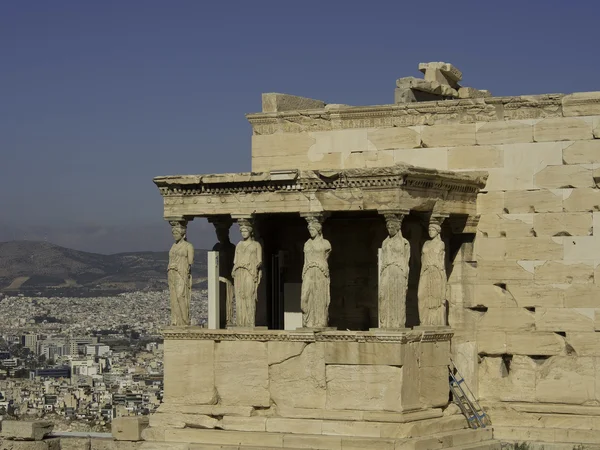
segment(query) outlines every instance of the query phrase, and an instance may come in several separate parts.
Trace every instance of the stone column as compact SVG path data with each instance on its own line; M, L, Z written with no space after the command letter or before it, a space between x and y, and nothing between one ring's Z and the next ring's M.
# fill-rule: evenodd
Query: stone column
M189 326L191 322L190 315L191 290L192 284L191 269L194 259L194 247L186 240L187 226L187 220L178 219L176 220L169 220L175 242L172 246L169 252L169 260L167 274L170 297L171 325L178 326Z
M219 253L219 294L220 302L219 306L220 314L220 328L224 328L233 325L234 316L233 287L233 281L232 274L235 251L235 246L230 240L229 232L234 220L228 216L217 216L207 219L214 225L218 241L214 246L212 250Z
M240 228L242 239L236 246L235 250L232 273L235 300L236 316L236 326L250 328L254 328L256 323L256 309L258 298L258 289L262 276L262 248L260 243L254 239L254 222L251 216L240 216L236 218Z
M330 277L328 259L331 252L331 243L323 237L322 227L325 217L322 213L303 214L308 226L309 238L304 246L304 262L302 274L301 300L302 318L303 328L326 328L328 325L330 297Z
M408 285L410 250L410 243L403 237L401 229L402 221L409 211L401 210L386 210L378 212L384 216L388 233L382 244L379 260L378 318L379 328L404 330L406 326L406 296Z
M447 278L445 262L445 244L441 237L441 226L444 220L448 216L437 214L432 214L429 219L427 226L430 239L424 243L422 251L421 264L421 270L418 291L418 300L420 323L421 326L432 327L446 326L447 322L446 317L446 292Z

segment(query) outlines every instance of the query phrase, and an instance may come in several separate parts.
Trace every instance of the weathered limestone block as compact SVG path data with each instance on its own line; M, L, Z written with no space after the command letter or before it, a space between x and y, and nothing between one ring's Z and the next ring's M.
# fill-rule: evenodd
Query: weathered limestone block
M569 332L567 336L566 341L572 348L574 352L577 356L592 356L596 357L600 356L600 333L588 331L577 332Z
M490 308L502 308L519 306L510 292L502 287L491 284L474 285L474 297L472 303L465 306L473 307L482 306Z
M444 368L449 365L450 349L450 341L441 341L439 342L423 342L418 346L419 354L418 359L419 367L434 367L443 366Z
M587 236L591 234L592 228L592 213L580 212L582 213L545 213L535 214L533 218L533 228L537 236ZM537 258L526 258L529 259L539 259Z
M422 407L439 407L447 405L449 400L448 370L447 366L421 367L419 371L419 383L420 395L419 402Z
M440 62L430 62L428 63L419 63L418 70L425 75L424 79L428 81L437 81L441 83L449 85L458 89L458 83L462 78L462 72L450 63Z
M563 149L563 161L567 164L591 164L600 163L600 140L590 140L588 141L580 141L574 142Z
M480 90L475 88L469 87L460 87L458 90L458 97L462 99L473 98L484 98L491 97L491 93L487 90Z
M222 341L215 344L215 384L218 392L220 403L224 405L265 406L270 406L269 383L269 373L267 355L267 343L261 342Z
M420 148L418 149L403 149L393 150L394 159L394 163L403 163L428 168L442 170L448 169L448 150L445 148Z
M533 330L535 325L535 318L534 314L524 308L489 308L477 322L477 330L508 331L512 332Z
M559 189L566 188L586 188L595 187L595 182L593 176L593 170L582 165L549 165L544 168L535 174L534 179L535 188Z
M481 216L480 220L478 224L477 230L486 236L492 238L506 237L510 238L534 236L533 227L534 214L486 214Z
M536 363L527 356L515 355L509 360L505 360L501 357L484 357L479 368L479 389L480 398L488 400L531 402L535 401Z
M370 343L348 342L329 342L325 344L325 363L341 365L345 364L354 365L360 365L364 364L371 365L379 365L402 366L404 361L404 346L400 344L390 343Z
M563 207L566 212L600 211L600 189L586 188L581 189L567 189L563 190Z
M223 430L243 431L256 432L266 432L266 425L267 417L241 417L227 416L222 418L221 425Z
M266 431L273 433L307 434L318 435L322 434L322 420L300 419L289 419L285 418L269 417L266 423Z
M267 348L268 362L269 366L275 364L279 364L292 358L300 356L308 343L302 342L269 341L267 344Z
M268 112L291 111L296 110L319 109L324 108L326 104L322 101L298 96L278 93L262 93L262 112Z
M424 147L447 147L476 145L476 127L474 123L472 124L435 125L431 126L423 126L421 130L421 139Z
M146 416L136 416L134 417L122 417L114 418L111 423L111 433L114 439L121 441L138 441L142 440L142 431L149 426L149 418Z
M569 284L590 283L594 283L594 271L593 264L571 262L559 261L548 261L535 267L534 272L534 282L541 284L547 283L550 284Z
M381 424L372 422L356 421L339 421L325 420L322 424L322 434L347 437L353 437L355 438L360 437L363 439L370 437L372 438L379 437L381 433ZM380 448L376 443L374 448ZM342 448L346 448L344 443ZM357 447L348 447L352 449Z
M308 153L311 146L315 144L316 140L310 133L284 133L268 135L252 135L252 158L273 157L301 156L308 160Z
M477 199L477 214L485 214L492 213L501 214L505 212L504 208L505 198L505 191L496 191L494 192L482 192L478 194ZM522 211L525 212L531 212L529 211Z
M553 332L523 332L515 333L511 332L506 335L507 348L506 350L508 354L519 355L557 355L565 352L565 338Z
M454 364L475 396L477 396L479 388L478 377L478 371L479 367L478 358L478 349L477 342L471 341L472 342L457 343L453 343L452 350L452 357Z
M509 120L511 121L480 122L476 124L476 139L478 145L509 144L522 143L530 143L534 142L533 137L533 125L531 121Z
M478 236L474 244L475 256L477 261L489 260L496 261L501 261L506 259L506 252L507 238L493 238Z
M403 368L387 366L351 365L328 365L326 369L327 383L327 409L371 410L402 411L402 391L403 383L410 383L410 379L403 377ZM412 382L416 382L416 377Z
M564 306L564 296L565 290L571 285L563 285L561 286L545 284L526 284L522 285L516 284L510 284L507 288L512 297L516 302L517 306L524 308L529 307L554 307L559 308Z
M483 330L479 330L476 335L477 351L479 354L490 355L500 355L508 353L506 344L507 338L507 332Z
M563 244L560 239L548 237L529 237L525 238L506 239L505 254L505 259L524 260L545 260L562 259L563 255ZM534 217L534 231L535 229L535 215Z
M452 268L452 271L449 276L448 284L458 283L459 284L465 284L474 283L477 278L477 270L476 263L469 261L461 261L461 262L454 264Z
M504 194L504 212L512 214L533 213L556 212L562 212L563 206L562 192L557 193L546 189L537 189L539 190L515 191L506 191Z
M0 437L20 440L29 440L40 441L54 429L54 423L47 421L25 421L3 420L1 425Z
M156 412L149 417L149 426L152 427L177 428L183 428L188 427L212 429L217 428L220 424L219 420L207 415L198 414L168 413ZM115 436L117 440L124 440L119 438ZM143 430L139 432L141 436Z
M575 116L587 116L600 114L600 92L582 92L566 95L562 100L562 106L564 117Z
M544 119L534 124L534 140L537 142L569 141L593 139L591 123L579 118L566 118L550 118Z
M61 449L61 439L48 439L43 441L26 441L4 440L0 441L0 443L2 450L57 450ZM87 450L84 446L83 448L76 450Z
M377 151L393 149L409 149L419 147L421 141L419 129L418 127L393 127L391 128L380 128L367 130L367 139Z
M536 308L535 313L535 328L539 331L565 332L576 331L594 331L595 311L593 308Z
M567 237L563 238L564 244L564 261L589 262L600 261L599 254L600 256L600 236L596 235L595 236L575 237Z
M170 340L166 339L164 344L165 376L165 402L185 404L213 404L217 402L215 387L214 364L214 341L182 340Z
M186 405L167 403L162 403L158 409L158 412L167 414L171 413L197 415L222 416L227 416L231 415L233 416L250 417L255 409L250 406L234 406L212 405Z
M266 157L252 157L252 170L255 172L267 172L273 170L287 170L302 167L308 170L337 169L341 167L341 153L328 153L305 156L306 155Z
M530 281L534 279L534 274L528 270L525 269L518 261L512 260L495 261L491 260L483 260L478 262L478 282L491 284L512 282L519 281Z
M271 354L271 349L276 354L282 354L280 348L293 346L298 343L274 342L269 342L269 388L272 401L280 407L303 408L324 408L326 400L325 355L325 344L321 343L302 344L303 348L299 354L291 353L288 358L274 358Z
M589 357L569 356L554 356L544 362L538 369L535 377L536 391L536 401L540 402L553 403L582 404L596 399L595 392L595 385L596 379L594 367L594 358Z
M504 164L504 154L502 149L497 147L496 146L467 146L450 148L448 151L448 169L454 170L469 169L502 168Z
M551 165L559 165L563 164L562 157L562 151L564 144L560 142L548 142L544 143L522 144L513 144L503 145L504 155L504 179L503 190L525 190L536 189L537 187L534 181L534 175L541 171L545 167Z

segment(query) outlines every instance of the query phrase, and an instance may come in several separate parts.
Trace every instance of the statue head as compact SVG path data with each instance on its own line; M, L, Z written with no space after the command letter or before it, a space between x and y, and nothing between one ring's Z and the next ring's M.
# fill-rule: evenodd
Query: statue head
M172 234L174 238L175 242L180 242L181 240L185 240L186 236L187 228L187 222L183 221L171 221L170 224L172 228Z
M243 240L247 240L252 238L254 234L254 231L253 226L251 221L247 219L242 219L238 220L240 232L241 236Z
M403 215L401 214L385 214L386 223L386 227L390 237L394 237L400 232L402 223Z
M313 239L322 234L322 224L320 220L316 217L308 217L306 218L308 225L308 229L310 237Z
M433 239L439 235L441 231L441 227L439 223L433 221L429 223L428 230L429 237Z

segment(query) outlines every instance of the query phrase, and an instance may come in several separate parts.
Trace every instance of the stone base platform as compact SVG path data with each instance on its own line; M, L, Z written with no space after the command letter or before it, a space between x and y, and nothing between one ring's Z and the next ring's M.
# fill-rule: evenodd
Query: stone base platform
M494 425L494 438L506 443L506 449L518 448L519 444L527 443L530 449L560 450L585 449L600 449L600 406L593 406L541 403L507 402L483 403Z
M448 368L452 333L451 329L355 331L208 330L196 327L170 327L163 330L165 387L164 402L150 420L150 427L144 430L143 439L156 443L190 443L206 445L226 445L268 448L413 448L397 446L416 437L430 438L432 434L458 432L468 425L461 415L444 417L442 411L449 401ZM453 439L440 437L445 446L415 448L444 448L453 446ZM464 436L476 436L470 429Z
M277 419L272 424L273 431L235 431L229 430L189 428L170 429L155 427L151 433L145 433L145 437L154 439L142 443L142 450L161 449L181 450L194 449L297 449L349 450L367 449L380 450L422 450L445 449L500 449L499 443L492 439L492 429L466 430L466 420L460 415L407 423L400 425L391 423L351 424L344 426L339 422L328 425L324 423L317 424L287 419ZM359 436L351 429L357 427Z

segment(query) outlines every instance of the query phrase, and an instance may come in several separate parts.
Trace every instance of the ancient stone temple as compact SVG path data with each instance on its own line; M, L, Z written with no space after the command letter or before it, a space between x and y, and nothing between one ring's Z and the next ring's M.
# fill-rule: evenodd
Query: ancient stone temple
M174 255L180 259L174 284L184 290L172 297L178 317L187 317L185 224L196 218L207 218L217 229L221 290L217 287L226 316L213 328L190 326L180 319L165 329L165 401L143 434L148 447L263 448L378 449L499 448L499 441L554 443L557 448L573 448L573 444L600 444L600 342L595 321L600 309L600 129L600 93L559 94L516 97L494 97L487 91L459 86L463 74L449 63L426 63L419 67L426 77L398 79L393 105L351 106L280 94L263 94L263 111L246 116L252 126L252 172L163 176L153 179L164 200L164 217L175 229ZM473 431L452 401L448 380L451 358L492 421L486 428ZM234 247L226 235L231 224L238 223L243 239Z

